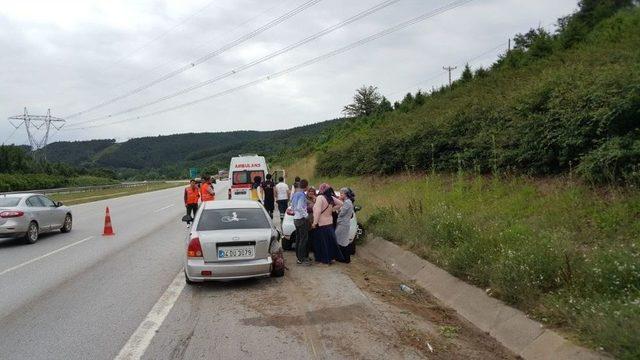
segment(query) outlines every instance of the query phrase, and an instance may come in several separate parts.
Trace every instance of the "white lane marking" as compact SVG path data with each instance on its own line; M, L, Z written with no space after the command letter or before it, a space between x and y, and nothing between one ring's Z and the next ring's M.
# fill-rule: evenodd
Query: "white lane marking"
M136 360L141 358L150 344L153 338L174 305L185 286L184 272L181 270L157 302L153 307L139 326L115 358L115 360Z
M156 213L167 209L174 206L176 204L172 204L167 206L166 206L159 209L154 210L154 213Z
M93 238L93 235L68 245L62 247L46 254L42 255L20 264L12 267L0 272L0 276L25 266L42 259L69 248L87 241Z

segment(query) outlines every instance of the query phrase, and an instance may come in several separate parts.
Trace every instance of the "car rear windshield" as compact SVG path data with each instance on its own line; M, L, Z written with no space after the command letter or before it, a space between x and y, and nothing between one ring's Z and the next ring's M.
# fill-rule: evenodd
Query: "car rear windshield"
M233 179L232 185L252 184L255 177L258 176L263 180L265 179L264 175L264 171L233 171L232 181Z
M18 205L20 201L20 198L18 197L0 197L0 207L14 207Z
M266 215L262 209L212 209L210 210L204 210L200 216L199 222L197 227L197 231L222 230L247 229L252 229L271 228Z

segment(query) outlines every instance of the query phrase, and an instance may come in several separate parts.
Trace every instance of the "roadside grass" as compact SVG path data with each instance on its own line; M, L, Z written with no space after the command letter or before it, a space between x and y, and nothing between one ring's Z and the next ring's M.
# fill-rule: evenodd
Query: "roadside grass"
M280 165L276 166L276 168L283 168L286 170L287 180L289 183L293 183L295 177L300 176L301 178L305 178L313 182L315 179L315 168L317 161L315 156L308 156L288 164Z
M337 188L350 185L357 194L356 202L364 207L359 215L370 232L402 245L447 270L458 277L487 290L491 295L519 308L538 320L595 349L602 349L621 359L640 359L640 215L640 190L632 188L608 187L593 188L564 178L535 179L526 177L496 178L478 176L406 174L387 177L338 177L322 179ZM310 178L313 185L321 181L308 171L309 158L293 164L287 169L288 173Z
M181 186L186 186L185 184L179 183L168 182L166 183L155 183L143 184L125 188L117 188L69 193L52 194L50 197L56 201L60 201L67 205L72 205L107 199L131 195Z

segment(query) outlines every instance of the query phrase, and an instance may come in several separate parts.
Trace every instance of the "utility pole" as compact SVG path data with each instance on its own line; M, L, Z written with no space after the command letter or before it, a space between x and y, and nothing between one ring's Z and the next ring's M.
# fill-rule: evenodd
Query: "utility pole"
M452 84L452 80L451 73L453 70L457 69L457 66L453 67L451 66L447 66L449 67L444 67L442 68L446 71L448 71L449 77L449 86L451 89Z
M50 108L45 115L30 115L25 106L23 115L10 116L8 119L12 126L17 129L21 127L24 124L30 143L33 156L36 157L36 151L44 148L47 144L49 138L51 127L59 131L65 124L65 120L63 119L51 116ZM46 154L42 156L46 161Z

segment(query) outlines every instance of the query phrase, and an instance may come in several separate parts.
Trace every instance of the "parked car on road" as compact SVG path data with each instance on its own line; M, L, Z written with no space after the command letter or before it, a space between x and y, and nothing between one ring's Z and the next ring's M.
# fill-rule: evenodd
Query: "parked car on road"
M72 229L73 216L71 209L60 202L56 202L46 196L39 194L30 194L8 194L0 195L0 237L23 237L26 243L32 244L37 242L40 233L55 231L68 232Z
M186 282L190 284L210 280L231 280L255 277L284 276L284 259L280 242L280 233L275 227L264 208L260 203L250 200L225 200L207 202L203 203L197 212L185 244L185 260L184 265Z
M281 225L282 231L282 246L284 250L291 250L295 247L296 237L295 227L293 217L294 213L291 206L288 207ZM362 208L357 205L354 208L354 214L350 222L349 240L352 241L357 240L364 236L364 229L362 225L358 223L356 213ZM340 196L337 193L336 198Z

